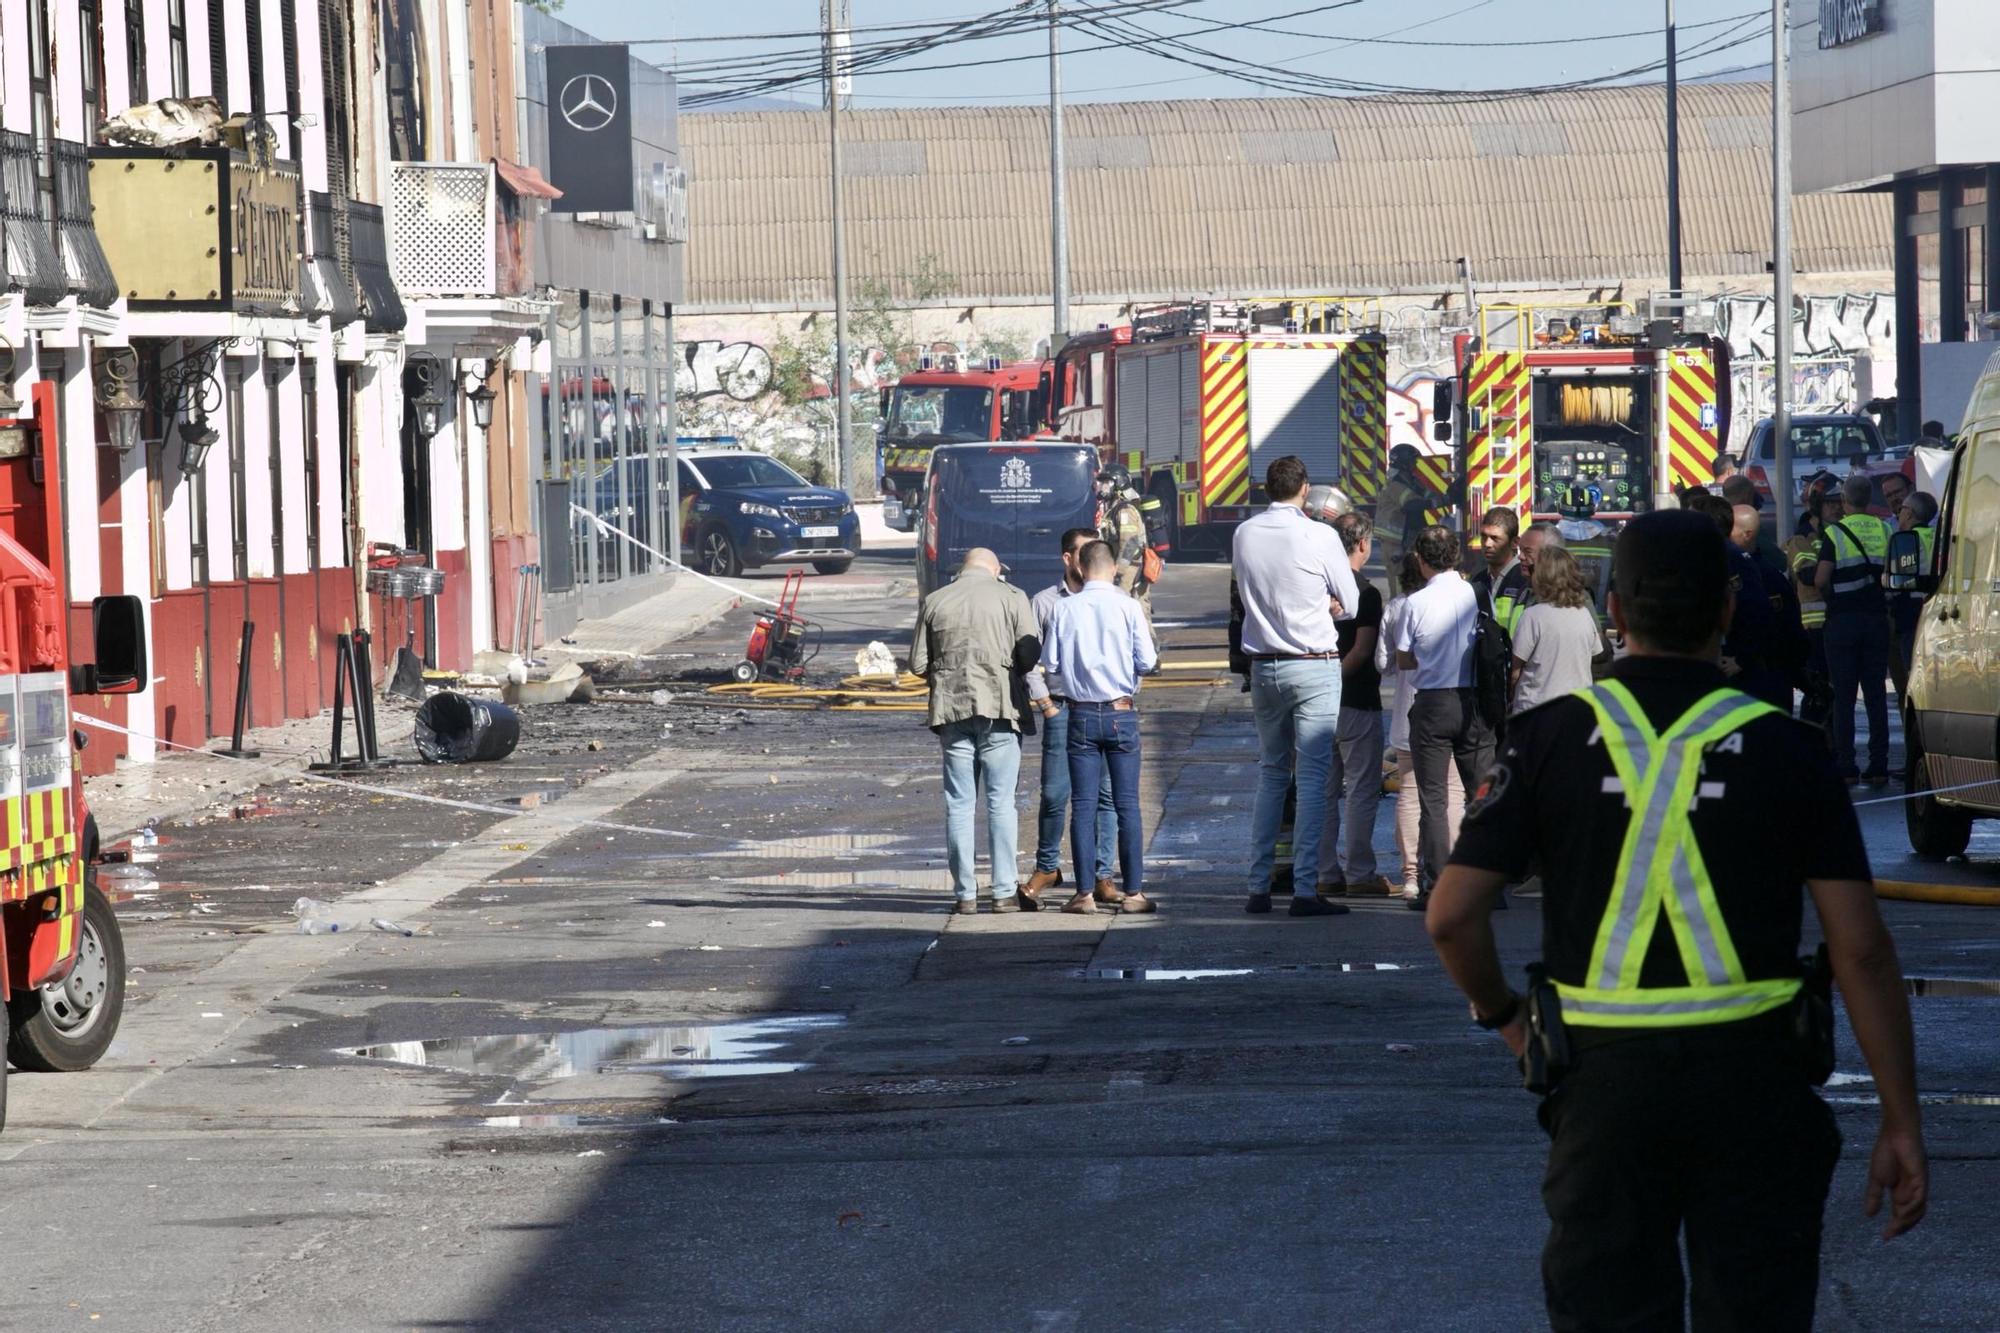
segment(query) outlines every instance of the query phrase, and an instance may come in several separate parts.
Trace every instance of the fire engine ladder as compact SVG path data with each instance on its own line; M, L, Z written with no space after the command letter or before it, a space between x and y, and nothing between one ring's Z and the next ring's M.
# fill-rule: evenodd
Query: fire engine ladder
M1191 301L1135 308L1130 324L1134 341L1148 341L1206 332L1242 331L1248 327L1248 314L1241 305Z

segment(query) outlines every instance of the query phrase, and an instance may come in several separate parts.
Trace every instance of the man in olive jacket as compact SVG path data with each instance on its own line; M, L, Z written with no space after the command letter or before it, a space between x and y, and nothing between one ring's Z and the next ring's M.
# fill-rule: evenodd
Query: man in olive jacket
M974 806L976 789L984 787L994 912L1017 912L1017 783L1021 732L1032 723L1024 676L1038 663L1041 651L1037 622L1026 593L1001 581L999 560L991 550L977 547L967 553L956 580L928 596L920 609L909 660L911 670L929 683L928 723L942 743L948 861L958 914L976 913Z

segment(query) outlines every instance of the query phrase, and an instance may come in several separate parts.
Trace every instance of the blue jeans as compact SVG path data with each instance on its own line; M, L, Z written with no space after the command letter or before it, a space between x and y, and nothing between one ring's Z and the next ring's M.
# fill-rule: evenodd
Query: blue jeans
M1249 891L1254 894L1268 894L1288 788L1296 779L1297 800L1292 839L1294 893L1311 896L1318 881L1323 827L1330 769L1340 713L1340 664L1333 659L1278 659L1252 662L1252 705L1260 742L1259 780L1253 812Z
M977 897L974 841L976 788L984 788L993 894L996 902L1013 896L1017 890L1016 848L1018 829L1015 792L1020 760L1019 736L1015 731L990 719L974 718L946 724L936 730L943 747L943 778L946 806L947 860L955 897L969 902Z
M1121 883L1126 894L1140 894L1143 886L1143 832L1139 807L1141 752L1137 712L1132 709L1113 709L1109 705L1074 701L1069 705L1068 759L1072 797L1072 840L1079 892L1093 886L1084 876L1086 868L1096 867L1100 855L1095 821L1100 809L1100 786L1108 769L1116 820Z
M1067 754L1070 710L1064 702L1053 717L1042 722L1042 765L1035 871L1045 873L1060 870L1062 843L1071 795L1071 781ZM1096 878L1111 878L1111 859L1116 840L1117 825L1108 768L1101 783L1099 808L1096 823ZM1080 878L1076 882L1078 888L1091 888L1091 882Z

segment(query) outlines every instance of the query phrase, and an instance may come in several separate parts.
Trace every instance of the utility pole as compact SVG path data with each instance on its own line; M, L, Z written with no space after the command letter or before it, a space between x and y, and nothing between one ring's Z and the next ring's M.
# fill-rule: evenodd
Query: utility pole
M1790 212L1791 180L1790 98L1788 78L1789 0L1772 0L1773 219L1774 345L1773 472L1772 485L1776 515L1781 533L1792 531L1794 502L1793 461L1790 432L1792 379L1792 281L1793 273Z
M1677 55L1677 35L1675 15L1675 0L1665 0L1666 74L1666 118L1669 289L1679 298L1683 282L1681 227Z
M1053 327L1049 353L1053 356L1067 336L1068 323L1067 228L1064 141L1060 77L1060 39L1059 0L1047 0L1049 23L1049 74L1051 153L1051 219Z
M847 294L842 197L842 160L840 134L841 100L852 90L843 53L850 39L851 21L847 0L822 0L822 21L826 36L826 86L829 121L831 230L835 319L835 336L832 374L836 405L836 467L838 487L852 494L856 478L850 414L850 364L848 352Z

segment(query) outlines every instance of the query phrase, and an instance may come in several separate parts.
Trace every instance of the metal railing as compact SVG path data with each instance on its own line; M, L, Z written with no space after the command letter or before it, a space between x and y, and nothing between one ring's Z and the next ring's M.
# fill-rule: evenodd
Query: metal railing
M90 192L90 165L88 149L84 144L55 138L52 144L55 193L54 231L67 290L75 293L82 303L100 308L110 307L119 297L119 286L95 231Z
M66 292L64 272L46 215L34 137L26 133L0 130L0 290L21 292L29 304L46 306L60 303Z
M1482 304L1479 309L1480 344L1488 350L1528 350L1541 347L1583 346L1598 342L1629 341L1642 331L1642 322L1628 301L1517 304Z
M324 192L310 192L308 204L309 233L315 313L328 314L335 326L347 324L362 317L356 285L346 201Z
M382 333L401 331L407 323L407 316L391 272L383 209L378 205L349 201L347 206L354 277L368 331Z

